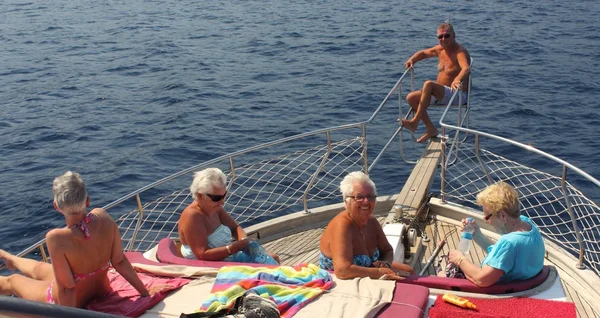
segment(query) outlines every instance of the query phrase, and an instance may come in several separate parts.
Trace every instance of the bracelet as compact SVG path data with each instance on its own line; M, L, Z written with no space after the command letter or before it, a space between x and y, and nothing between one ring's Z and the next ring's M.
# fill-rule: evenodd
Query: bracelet
M460 264L463 263L461 262L465 260L465 257L464 256L460 258L456 264L458 268L460 268Z
M232 251L231 250L230 245L227 245L225 246L227 251L229 255L232 255Z
M379 267L382 267L391 268L391 264L387 261L380 261L379 263Z

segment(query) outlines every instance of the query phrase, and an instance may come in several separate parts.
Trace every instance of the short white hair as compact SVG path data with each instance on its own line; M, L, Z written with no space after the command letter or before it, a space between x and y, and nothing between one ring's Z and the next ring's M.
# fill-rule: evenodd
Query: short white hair
M373 195L377 195L376 187L373 181L369 177L369 176L361 171L350 172L341 182L340 185L340 190L342 194L344 201L347 196L351 196L353 191L354 184L358 183L361 184L368 184L373 190Z
M87 199L87 191L86 186L79 173L68 171L62 175L55 178L53 182L53 196L55 204L62 213L73 214L85 211Z
M190 192L195 201L198 193L208 194L212 191L213 187L226 187L226 177L224 173L218 168L209 168L202 170L195 173L193 181L190 187Z

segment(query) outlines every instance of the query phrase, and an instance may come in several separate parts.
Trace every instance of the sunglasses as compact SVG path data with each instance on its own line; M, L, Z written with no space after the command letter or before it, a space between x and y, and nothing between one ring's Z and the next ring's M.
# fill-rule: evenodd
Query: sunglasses
M358 196L348 196L348 198L351 198L357 201L364 201L362 200L367 199L369 201L374 202L376 200L377 196L375 195L370 195L366 196L360 195L356 195Z
M445 33L437 35L437 38L440 39L447 39L451 37L452 35L448 33Z
M218 202L222 200L226 197L227 193L226 191L223 195L203 194L210 198L213 202Z

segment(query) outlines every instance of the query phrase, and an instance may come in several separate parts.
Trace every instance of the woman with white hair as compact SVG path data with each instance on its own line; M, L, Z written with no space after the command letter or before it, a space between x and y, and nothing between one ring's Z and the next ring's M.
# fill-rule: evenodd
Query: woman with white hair
M201 171L196 172L190 189L194 201L186 207L182 213L178 222L178 231L182 245L180 249L182 256L188 259L194 259L210 261L224 261L254 263L275 264L280 263L277 255L266 252L258 242L249 239L244 231L223 208L224 200L227 194L225 174L219 168L208 168Z
M108 294L110 287L107 271L110 265L118 272L143 296L149 296L149 292L143 284L127 259L123 254L120 235L117 225L109 214L101 208L95 208L89 213L85 212L90 203L85 184L78 173L68 171L53 181L54 208L64 216L67 227L50 230L45 237L52 264L18 257L0 249L0 257L5 263L8 269L20 271L23 275L16 274L6 277L0 277L0 293L4 295L15 295L25 299L82 308L95 298Z
M356 277L370 277L374 279L384 278L395 279L401 279L399 272L403 271L414 275L414 269L406 264L393 262L393 249L387 240L380 224L373 215L377 195L375 185L371 179L362 172L358 171L349 173L341 182L340 188L346 208L330 221L320 240L320 267L329 270L333 270L339 279L352 279Z

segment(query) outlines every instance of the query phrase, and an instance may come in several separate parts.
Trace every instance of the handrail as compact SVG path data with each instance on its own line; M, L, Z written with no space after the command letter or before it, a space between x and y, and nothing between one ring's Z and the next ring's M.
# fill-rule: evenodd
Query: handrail
M449 106L447 106L439 122L442 127L442 135L446 129L450 129L474 135L476 139L476 149L479 149L479 137L482 136L495 140L503 142L534 153L546 158L562 166L562 171L561 182L568 213L579 248L578 263L576 267L580 269L584 269L583 261L586 250L579 227L572 211L569 199L569 194L566 190L566 179L567 167L590 182L600 187L600 181L574 165L564 160L529 145L506 138L473 129L461 127L449 124L443 122L447 113L449 110ZM448 168L447 162L447 158L443 155L442 170L441 197L442 202L445 202L445 175ZM485 173L488 180L492 180L486 169ZM457 147L456 142L452 147Z
M505 142L510 144L535 153L561 164L569 168L596 185L600 187L600 181L574 165L553 155L549 154L530 145L528 145L503 137L468 128L460 127L454 125L443 123L443 120L448 109L448 106L439 122L442 128L447 128L471 134L482 136L500 141Z
M320 129L287 137L250 147L209 160L173 174L147 185L116 200L104 206L103 209L109 209L133 197L138 194L181 176L205 166L213 164L222 161L231 157L234 157L248 153L253 151L262 149L290 141L324 133L358 127L367 123L367 121L360 122L325 128Z
M393 87L388 93L384 99L377 108L371 116L371 117L364 122L365 123L367 124L372 122L377 115L378 115L380 111L387 102L394 92L398 87L404 79L407 74L412 70L409 68L410 69L406 69L402 76L400 78Z
M364 121L332 127L319 129L314 131L303 133L250 147L228 154L218 157L175 173L141 188L122 197L110 203L103 207L105 209L109 209L121 203L126 200L131 198L140 193L195 170L201 167L219 162L227 158L241 155L253 151L294 140L314 135L357 127L371 123L376 117L410 70L411 69L407 69L393 87L370 117Z
M360 127L362 131L363 138L366 138L366 125L372 123L383 107L406 76L411 69L407 69L397 81L393 87L373 113L367 120L353 123L324 128L287 137L282 138L272 141L253 146L214 158L175 173L151 183L125 195L103 206L103 209L108 210L134 197L138 198L141 193L198 169L207 166L229 159L230 165L232 158L238 156L254 151L267 148L276 145L299 139L324 133L329 135L331 132ZM28 247L17 254L19 257L29 253L38 248L42 248L46 241L45 237L31 246ZM370 168L366 162L363 167L366 173ZM140 201L137 208L141 210ZM366 153L363 158L366 160ZM4 267L0 264L0 269Z

